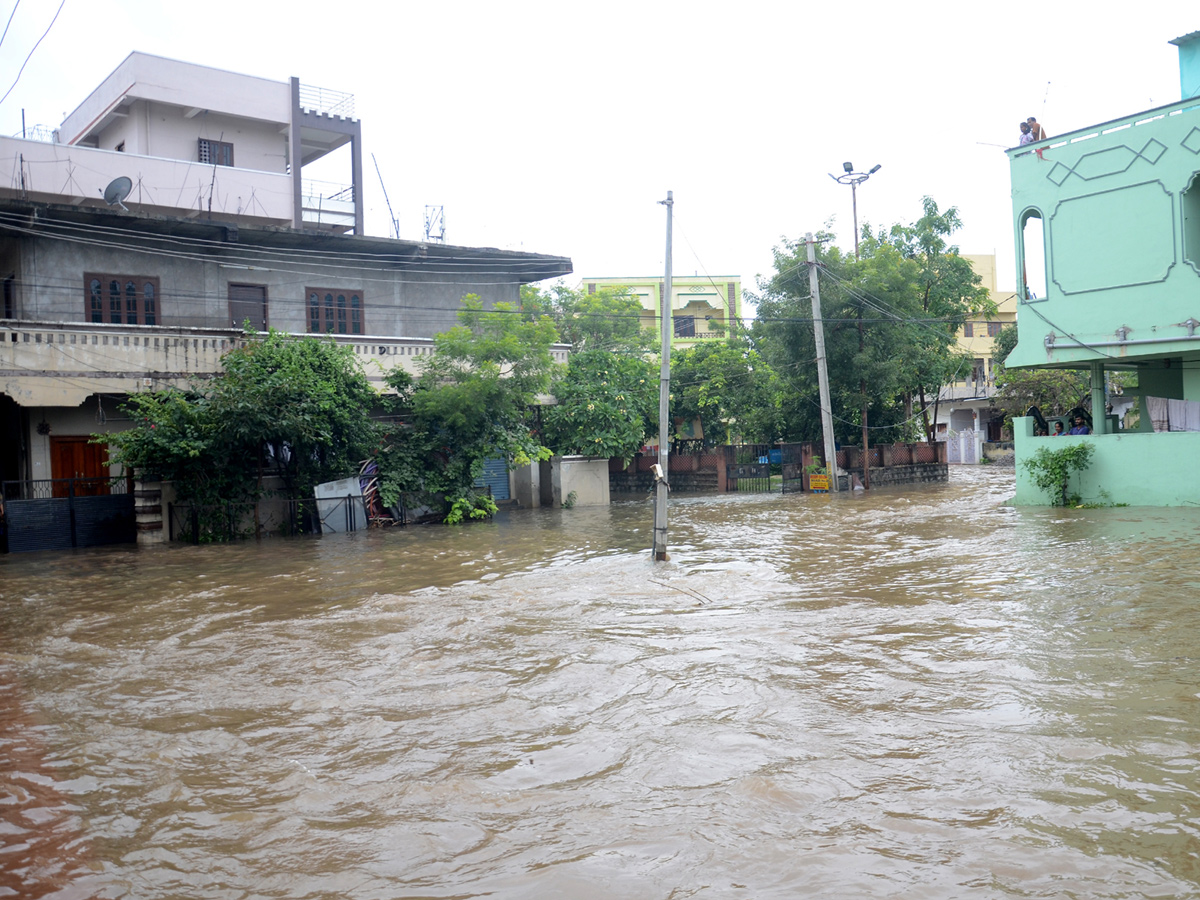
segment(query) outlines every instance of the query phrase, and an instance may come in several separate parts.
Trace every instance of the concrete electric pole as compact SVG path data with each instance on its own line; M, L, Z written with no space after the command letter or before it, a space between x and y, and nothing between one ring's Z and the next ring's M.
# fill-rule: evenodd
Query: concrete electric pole
M668 456L670 443L669 401L670 379L670 358L672 334L671 300L672 290L672 227L673 193L668 191L666 201L660 201L667 209L665 281L661 299L661 347L659 425L659 461L657 466L655 483L656 491L653 536L653 554L656 561L667 561L667 503L669 487L668 478Z
M838 492L837 461L833 429L831 403L824 338L822 312L820 303L818 269L816 263L815 245L812 233L806 233L806 239L810 292L812 308L821 411L821 416L826 469L830 474L830 491Z

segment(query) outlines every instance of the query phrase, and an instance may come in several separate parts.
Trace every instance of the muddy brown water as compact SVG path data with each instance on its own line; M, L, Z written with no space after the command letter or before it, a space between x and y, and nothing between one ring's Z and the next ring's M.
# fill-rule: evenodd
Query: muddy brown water
M517 511L465 528L424 528L218 546L0 557L0 897L408 898L1183 897L1200 894L1200 510L1014 510L1011 470L954 469L951 484L838 496L737 495L673 500L668 564L649 561L650 503L624 501L602 509Z

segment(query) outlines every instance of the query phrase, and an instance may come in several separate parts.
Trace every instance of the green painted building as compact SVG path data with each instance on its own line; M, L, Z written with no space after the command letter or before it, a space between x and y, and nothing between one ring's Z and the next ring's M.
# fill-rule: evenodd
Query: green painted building
M1065 441L1091 441L1096 448L1090 467L1072 481L1072 490L1085 500L1157 506L1200 504L1200 431L1189 429L1200 426L1200 390L1200 31L1172 41L1178 48L1184 100L1009 150L1017 257L1019 343L1007 361L1008 368L1078 368L1090 373L1093 434L1084 437L1036 437L1033 417L1015 421L1018 505L1044 505L1050 500L1032 484L1021 463L1043 446L1058 447ZM1106 376L1117 371L1137 372L1138 424L1128 429L1106 412Z

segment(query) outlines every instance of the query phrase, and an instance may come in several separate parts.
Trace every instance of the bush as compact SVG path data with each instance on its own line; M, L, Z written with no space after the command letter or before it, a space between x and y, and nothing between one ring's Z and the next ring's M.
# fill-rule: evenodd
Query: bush
M1041 446L1034 455L1022 462L1036 486L1049 494L1052 506L1077 505L1080 499L1078 494L1068 496L1069 481L1072 473L1085 470L1089 466L1095 447L1091 442L1079 442L1054 450Z

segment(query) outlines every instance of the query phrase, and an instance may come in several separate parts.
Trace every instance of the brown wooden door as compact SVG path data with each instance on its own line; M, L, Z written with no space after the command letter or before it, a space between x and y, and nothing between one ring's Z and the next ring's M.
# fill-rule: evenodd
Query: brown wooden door
M268 326L267 319L267 286L259 285L229 284L229 302L231 327L242 328L247 319L251 327L258 331L266 331Z
M87 436L50 436L51 462L51 475L54 480L53 497L64 497L68 495L68 484L60 479L96 479L77 483L75 487L76 496L109 494L108 478L109 471L106 461L108 457L108 448L106 444L92 444Z

